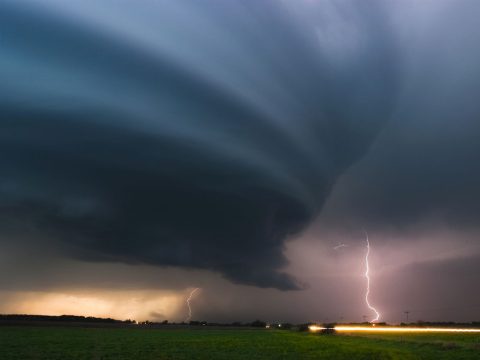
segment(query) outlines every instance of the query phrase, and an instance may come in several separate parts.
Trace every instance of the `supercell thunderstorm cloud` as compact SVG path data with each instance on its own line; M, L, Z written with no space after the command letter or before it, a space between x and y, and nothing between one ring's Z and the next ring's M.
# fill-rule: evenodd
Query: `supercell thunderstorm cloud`
M335 254L359 277L344 286L363 286L361 265L353 262L364 251L361 230L364 226L370 235L372 262L378 266L380 255L401 254L389 264L403 270L394 273L403 283L415 265L432 286L432 267L458 268L457 262L467 256L463 273L478 274L478 232L480 164L480 109L477 99L480 89L480 5L475 1L304 1L274 0L262 1L70 0L3 0L0 5L0 240L4 248L0 267L12 276L0 276L1 289L29 291L43 286L22 280L18 289L11 284L31 273L42 284L42 267L49 288L64 288L71 281L83 289L89 280L71 272L70 281L60 275L63 262L105 269L111 266L187 271L177 277L216 276L213 286L258 293L258 288L303 291L283 292L278 304L288 304L288 295L298 300L326 276L336 276L328 249L340 242L350 243ZM387 287L386 272L376 275L372 264L372 294L382 313L405 310L376 287ZM440 247L439 254L430 251L406 261L419 242L424 250ZM206 289L197 305L202 316L216 316L201 308L211 292ZM471 278L456 290L474 295ZM313 278L304 263L322 262ZM180 280L179 288L209 287ZM287 319L303 319L314 315L286 313ZM177 288L167 281L156 285L164 289ZM364 306L360 289L354 306ZM452 256L445 253L459 245L461 249ZM327 292L331 280L317 286ZM35 259L8 261L9 250L12 257ZM40 249L34 255L17 249ZM248 311L237 307L239 319ZM43 269L58 264L54 271ZM458 306L455 298L447 305Z
M289 18L287 6L272 2L259 5L252 2L225 5L215 1L198 8L194 3L146 2L144 10L137 2L125 1L118 11L117 1L98 4L73 3L44 5L2 4L3 73L2 99L2 214L20 217L68 243L74 254L88 258L212 269L237 282L288 289L297 288L295 280L277 270L286 263L282 251L285 237L300 230L317 213L337 176L366 150L390 114L395 88L391 39L380 9L372 13L372 24L360 22L362 8L354 9L353 23L341 25L354 36L362 36L346 55L334 53L326 59L321 42L329 25L320 23L318 28L303 25L299 19ZM345 57L357 56L353 64ZM130 23L117 21L124 16Z

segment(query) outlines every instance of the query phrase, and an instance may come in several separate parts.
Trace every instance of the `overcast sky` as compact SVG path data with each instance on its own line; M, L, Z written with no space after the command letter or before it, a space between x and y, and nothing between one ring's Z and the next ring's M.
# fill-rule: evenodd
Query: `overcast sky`
M193 288L201 288L192 301L194 319L213 321L359 321L375 317L365 304L366 231L370 241L371 302L386 322L401 322L410 310L410 320L480 321L480 189L480 24L480 3L475 0L367 0L168 1L164 0L3 0L0 7L0 313L71 314L157 320L183 320L187 317L186 299Z

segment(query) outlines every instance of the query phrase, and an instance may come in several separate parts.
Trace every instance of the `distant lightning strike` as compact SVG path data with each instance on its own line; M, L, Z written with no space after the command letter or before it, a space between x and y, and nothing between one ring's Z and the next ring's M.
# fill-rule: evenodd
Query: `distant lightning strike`
M335 250L337 250L344 247L347 247L348 245L341 243L340 243L336 246L332 248Z
M367 246L367 250L365 258L365 267L366 265L365 277L367 281L367 287L365 295L365 301L367 305L367 307L375 313L376 317L369 322L373 323L379 320L380 316L380 313L370 304L369 300L370 286L369 265L369 259L368 261L370 250L370 246L369 242L368 233L365 231Z
M192 316L192 309L190 303L195 293L200 290L200 288L197 288L193 289L189 295L189 296L186 301L188 309L188 315L186 319L185 318L185 322L189 322L191 320Z

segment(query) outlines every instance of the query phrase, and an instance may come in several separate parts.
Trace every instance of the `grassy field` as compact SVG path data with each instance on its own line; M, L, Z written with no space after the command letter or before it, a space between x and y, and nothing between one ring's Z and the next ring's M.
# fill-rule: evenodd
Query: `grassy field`
M5 360L16 359L20 360L35 359L61 360L78 359L113 359L117 360L130 359L140 360L147 359L320 359L364 359L368 360L381 359L480 359L480 336L472 334L455 334L451 335L433 334L418 334L398 335L392 334L338 335L324 335L276 330L166 330L118 328L32 327L10 326L0 327L0 359Z

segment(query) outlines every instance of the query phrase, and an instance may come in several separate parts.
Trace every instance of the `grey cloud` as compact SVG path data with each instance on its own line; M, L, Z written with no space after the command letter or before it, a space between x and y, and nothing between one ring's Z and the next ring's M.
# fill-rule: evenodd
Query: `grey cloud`
M324 212L324 224L358 227L366 226L372 228L395 226L399 228L411 227L421 222L441 221L453 227L478 228L480 193L477 186L480 181L480 109L476 95L480 90L480 74L478 65L480 61L480 33L477 19L480 9L478 3L470 1L441 1L440 5L426 2L427 15L420 13L400 20L409 23L410 28L400 41L405 62L401 88L395 110L390 121L365 157L347 172L336 188Z
M418 262L409 265L397 270L394 274L388 274L379 278L378 285L385 291L378 291L376 295L376 301L384 306L386 317L396 321L406 321L404 311L410 311L409 321L437 321L441 319L445 321L477 321L480 317L480 307L478 303L478 287L477 287L480 259L479 254L466 257L461 257L453 259Z

